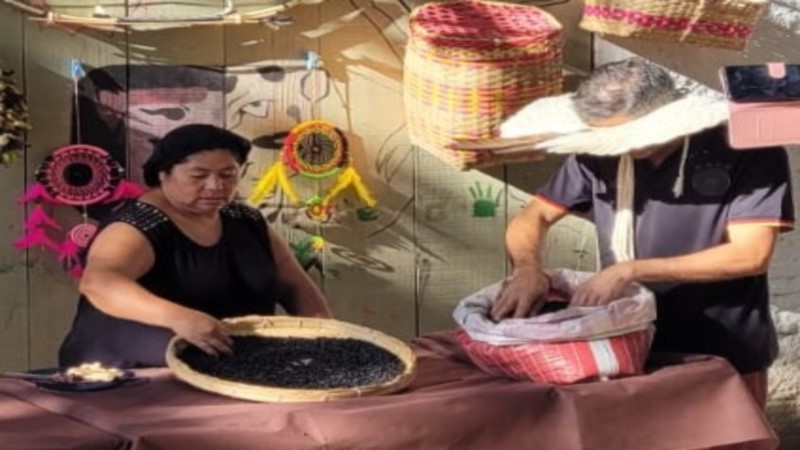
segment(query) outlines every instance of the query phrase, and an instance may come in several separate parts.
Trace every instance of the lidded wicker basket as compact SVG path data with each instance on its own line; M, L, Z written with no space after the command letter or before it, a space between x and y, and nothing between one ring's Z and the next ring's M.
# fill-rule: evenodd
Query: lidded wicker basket
M624 37L630 37L673 42L684 42L703 46L716 47L740 50L744 49L768 0L717 0L709 1L687 0L585 0L580 27L588 31Z
M296 389L272 387L228 380L197 372L176 356L189 344L185 341L176 337L171 340L166 351L166 363L177 378L201 390L235 398L263 402L288 402L327 401L348 398L389 394L407 387L413 380L416 373L416 357L408 345L397 339L381 332L362 326L332 319L279 316L257 316L253 315L227 319L223 321L229 334L233 336L253 336L308 339L325 338L359 339L375 345L397 356L403 364L405 370L396 377L384 383L347 388L333 389Z
M457 141L497 137L499 126L507 117L535 99L561 93L563 77L562 72L563 37L560 23L546 12L533 6L474 0L428 3L415 9L410 16L410 37L405 57L404 94L407 122L412 143L432 152L441 159L462 170L505 162L493 160L490 153L458 151Z

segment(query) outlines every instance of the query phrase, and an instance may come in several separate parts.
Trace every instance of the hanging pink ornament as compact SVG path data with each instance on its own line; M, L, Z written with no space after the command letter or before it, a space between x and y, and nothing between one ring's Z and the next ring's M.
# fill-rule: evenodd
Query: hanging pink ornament
M70 238L64 240L59 247L58 252L58 257L61 262L64 263L65 267L70 268L79 263L79 254L81 247L77 244Z
M82 223L71 228L65 235L59 233L64 242L55 242L47 233L48 229L63 229L58 222L48 215L42 204L59 205L67 205L81 207L86 221L89 206L138 197L146 191L145 187L124 180L124 170L104 149L90 145L77 144L61 147L50 153L42 162L34 174L36 182L30 185L17 201L20 204L35 203L24 225L25 235L14 242L13 247L23 250L33 247L45 248L54 252L71 276L79 277L83 270L80 258L81 251L89 245L97 231L97 226L89 223Z
M97 231L97 226L89 223L83 223L73 227L69 232L69 241L73 242L77 246L81 248L86 248L89 244Z
M38 183L42 185L47 194L59 203L76 206L86 206L102 202L112 195L122 179L125 170L103 149L91 145L77 144L58 148L47 156L36 171L35 176Z
M34 201L45 201L53 203L58 203L47 191L43 185L39 183L34 183L28 187L22 196L18 198L17 203L22 204Z
M13 246L17 249L21 250L36 246L49 249L55 252L58 252L59 246L47 236L44 228L39 227L31 230L22 237L14 242Z
M68 275L73 278L77 279L81 277L83 273L84 269L82 265L78 264L76 264L67 271Z
M24 224L24 229L29 231L38 228L47 226L56 229L61 229L62 227L46 213L41 205L37 205L31 212Z
M122 179L117 186L113 194L103 202L106 203L112 203L120 200L137 198L142 195L147 191L147 188L139 184Z
M58 260L62 262L69 275L73 278L80 278L83 273L83 265L81 262L80 253L83 246L73 240L72 232L70 236L62 242L60 247L58 249ZM78 225L70 231L74 230L83 225ZM76 233L82 235L84 233Z

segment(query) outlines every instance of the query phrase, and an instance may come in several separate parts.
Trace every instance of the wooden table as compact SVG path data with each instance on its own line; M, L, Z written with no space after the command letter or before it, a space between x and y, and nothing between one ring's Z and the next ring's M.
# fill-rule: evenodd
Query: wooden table
M151 378L147 384L99 392L67 394L51 393L19 380L0 380L0 447L18 449L127 449L134 450L367 449L424 449L659 450L698 449L739 442L774 440L774 435L737 374L725 360L706 357L683 358L683 363L657 368L647 375L612 381L565 386L554 386L512 381L485 374L467 363L449 332L420 338L412 344L419 358L419 376L407 391L393 395L322 403L252 403L201 392L175 379L167 369L138 370L136 374Z

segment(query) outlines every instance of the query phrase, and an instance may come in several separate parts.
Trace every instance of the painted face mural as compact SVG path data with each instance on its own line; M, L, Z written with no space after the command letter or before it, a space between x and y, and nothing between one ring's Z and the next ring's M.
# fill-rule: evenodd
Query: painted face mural
M224 72L220 69L204 67L176 66L129 66L127 74L125 66L110 66L90 71L80 82L81 100L77 128L81 131L74 139L105 148L126 167L130 178L135 181L142 181L141 167L151 153L154 141L176 127L191 123L224 124L224 98L226 89Z
M106 149L117 161L124 165L131 181L143 182L141 167L150 155L155 141L174 128L191 123L207 123L225 127L253 141L254 148L265 152L251 151L250 172L254 176L274 159L291 127L310 116L310 105L303 106L299 95L290 94L294 89L286 83L298 85L304 71L289 72L277 65L267 65L260 67L230 67L226 69L214 67L176 66L108 66L92 70L80 81L78 109L73 115L73 141L90 144Z

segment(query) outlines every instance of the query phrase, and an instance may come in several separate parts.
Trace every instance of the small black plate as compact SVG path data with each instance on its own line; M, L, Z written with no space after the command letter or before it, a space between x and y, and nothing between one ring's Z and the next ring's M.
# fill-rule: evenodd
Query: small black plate
M139 381L144 381L144 379L135 376L135 372L128 370L123 370L121 376L111 381L98 382L84 381L67 382L51 381L31 381L39 387L48 390L64 392L84 392L104 390L113 388ZM47 368L45 369L38 369L29 371L28 373L40 375L53 375L59 373L62 369L54 368Z

